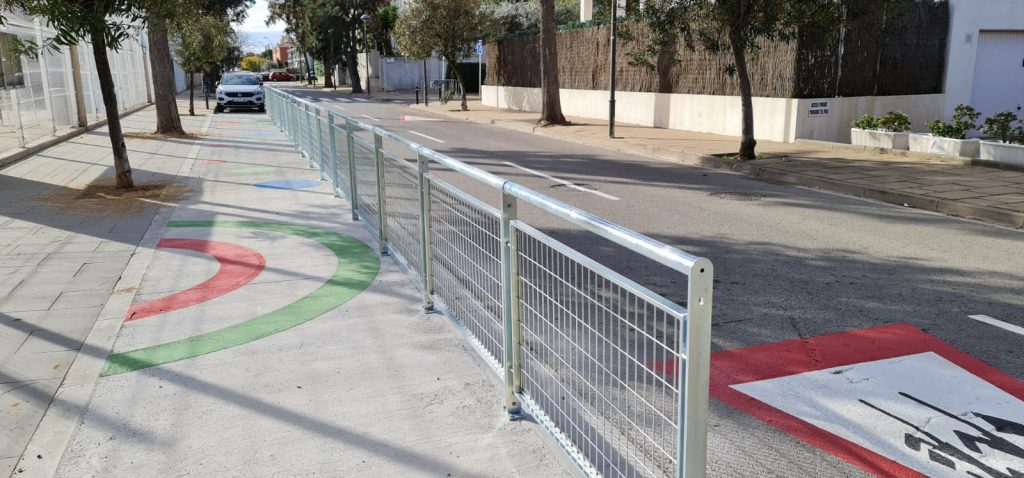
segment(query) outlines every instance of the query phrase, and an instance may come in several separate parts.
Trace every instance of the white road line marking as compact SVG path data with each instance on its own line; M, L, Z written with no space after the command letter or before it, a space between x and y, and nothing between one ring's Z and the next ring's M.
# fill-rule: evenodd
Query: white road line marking
M437 138L420 133L415 131L409 130L410 133L426 138L439 143L444 143L446 142Z
M354 100L360 102L368 102L368 100L363 98L351 98Z
M373 117L368 115L363 114L359 116L361 116L369 119L373 121L379 121L379 119Z
M1024 335L1024 327L1017 326L985 315L970 315L969 318L995 326L1020 335Z
M532 169L520 166L511 162L503 162L503 163L529 173L536 175L578 191L591 193L610 200L619 200L619 198L603 192L585 188L570 182Z
M350 101L349 99L340 97L334 98L334 101L337 102L349 103Z

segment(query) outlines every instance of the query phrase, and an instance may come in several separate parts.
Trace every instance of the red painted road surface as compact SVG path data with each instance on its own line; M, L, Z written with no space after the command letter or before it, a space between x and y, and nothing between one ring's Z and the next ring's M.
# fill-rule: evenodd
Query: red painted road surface
M192 306L219 297L237 289L248 283L261 273L265 267L265 258L256 251L239 245L207 240L181 239L167 238L160 241L157 247L164 248L191 250L210 255L218 261L220 268L214 276L191 288L160 298L132 306L126 316L125 321L137 320Z

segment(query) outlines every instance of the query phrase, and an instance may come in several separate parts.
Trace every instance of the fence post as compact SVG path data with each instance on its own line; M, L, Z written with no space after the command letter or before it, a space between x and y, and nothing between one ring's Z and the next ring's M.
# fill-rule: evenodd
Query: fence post
M679 350L686 353L685 373L677 378L681 381L679 400L678 473L678 477L695 478L704 478L706 471L708 414L709 400L710 351L713 271L712 262L700 257L694 264L688 279L687 312L685 328L679 326ZM675 370L684 370L681 366Z
M316 127L317 159L319 163L319 168L320 176L322 180L326 178L326 175L324 166L325 160L324 162L325 151L322 132L322 121L319 109L320 108L314 107L313 110L316 115Z
M516 392L516 378L518 374L516 334L518 313L514 312L518 307L518 301L513 302L517 295L512 292L518 282L518 269L514 264L518 258L513 255L513 238L514 233L511 222L517 218L517 199L506 192L507 181L502 187L501 196L501 229L502 301L503 337L504 351L504 373L506 385L506 396L505 407L510 419L516 419L522 417L522 410Z
M329 136L330 152L332 167L332 175L327 175L330 181L336 197L339 196L340 186L340 182L338 176L337 151L335 128L334 115L328 111L327 114L327 119Z
M357 209L359 204L357 189L357 171L354 153L354 136L352 124L350 120L346 119L347 149L349 172L350 191L351 195L350 202L353 222L359 220Z
M387 245L388 239L387 232L387 224L386 220L387 216L386 199L385 171L384 155L382 147L382 136L376 131L374 131L374 142L375 160L377 180L378 206L378 233L380 241L380 251L381 255L388 255L388 250Z
M25 147L25 137L23 125L20 110L20 101L17 88L11 88L10 91L18 135L18 145L21 147Z
M56 131L56 125L54 115L52 96L52 92L49 83L48 67L46 63L46 54L45 50L41 50L37 58L40 69L41 84L43 89L44 104L49 121L51 125L51 135L55 135ZM35 33L36 45L43 45L42 34L39 18L37 16L33 21Z
M429 159L421 153L417 157L420 195L420 221L422 278L423 282L423 309L428 312L434 310L434 304L432 299L433 289L432 256L431 202L430 183L428 176L429 170Z
M305 154L310 164L312 168L314 164L314 159L312 155L311 140L311 129L309 115L309 107L308 103L303 103L303 109L305 129L305 134L301 135L305 148Z

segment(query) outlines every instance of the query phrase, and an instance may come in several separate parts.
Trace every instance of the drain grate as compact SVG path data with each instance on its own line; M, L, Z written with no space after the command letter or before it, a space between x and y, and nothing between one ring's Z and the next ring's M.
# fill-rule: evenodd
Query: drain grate
M761 194L749 192L724 191L722 192L718 192L710 193L709 196L717 198L738 201L755 201L765 198Z

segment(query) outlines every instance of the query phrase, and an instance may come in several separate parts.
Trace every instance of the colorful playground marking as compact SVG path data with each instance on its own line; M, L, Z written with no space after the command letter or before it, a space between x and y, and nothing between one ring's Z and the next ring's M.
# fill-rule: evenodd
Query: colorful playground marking
M891 477L960 476L1007 478L1024 476L1024 383L924 332L904 323L861 330L714 353L711 359L711 395L803 441L828 452L872 474Z
M282 331L309 321L344 304L370 285L379 271L379 259L371 248L357 239L341 234L314 228L273 223L234 221L173 221L167 227L187 228L235 228L288 234L316 241L334 253L338 263L334 274L316 290L296 301L272 311L224 328L180 340L110 355L101 376L109 376L169 363L241 345Z
M320 185L321 181L311 180L275 180L273 181L269 181L257 183L254 185L257 187L264 188L290 190L312 188Z
M137 320L192 306L219 297L237 289L250 282L261 273L265 266L265 258L254 250L238 245L206 240L164 238L158 243L158 247L197 251L210 255L219 262L219 270L214 276L191 288L160 298L132 306L127 313L125 321Z

